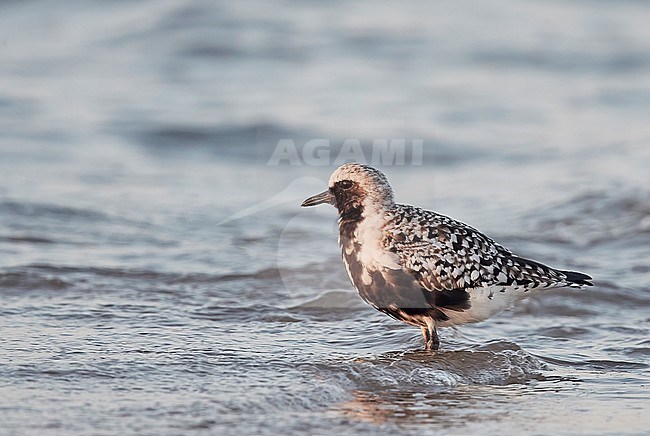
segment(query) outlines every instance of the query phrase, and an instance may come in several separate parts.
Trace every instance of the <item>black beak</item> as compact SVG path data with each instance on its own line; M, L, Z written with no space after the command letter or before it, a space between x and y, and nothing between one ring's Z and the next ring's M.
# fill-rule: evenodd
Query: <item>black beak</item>
M301 204L301 207L307 207L314 206L322 204L327 204L334 205L336 204L334 195L333 195L328 191L326 191L308 198Z

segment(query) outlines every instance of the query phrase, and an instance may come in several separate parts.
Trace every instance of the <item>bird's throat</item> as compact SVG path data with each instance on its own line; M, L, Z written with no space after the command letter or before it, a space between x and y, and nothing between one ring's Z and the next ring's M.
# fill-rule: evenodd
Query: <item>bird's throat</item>
M349 204L340 209L339 210L339 229L340 241L350 240L354 237L354 233L360 223L364 218L363 213L364 209L362 205L358 203L354 205Z

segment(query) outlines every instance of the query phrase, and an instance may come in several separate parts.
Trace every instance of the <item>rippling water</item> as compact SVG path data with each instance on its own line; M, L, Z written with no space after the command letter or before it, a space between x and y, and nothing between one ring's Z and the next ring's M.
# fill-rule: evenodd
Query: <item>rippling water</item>
M650 6L642 1L462 2L395 4L387 1L246 3L192 0L115 2L67 1L54 9L42 1L4 2L0 5L0 344L0 427L3 433L322 433L645 433L650 425L650 312L650 124ZM387 318L361 302L349 283L339 257L334 209L299 210L299 201L323 188L335 156L325 165L268 165L276 143L284 137L300 147L311 138L330 138L335 151L345 139L416 138L424 140L423 165L385 165L399 200L436 210L476 226L516 252L559 267L583 271L596 278L589 290L551 290L486 323L441 331L443 350L437 354L422 353L420 331Z

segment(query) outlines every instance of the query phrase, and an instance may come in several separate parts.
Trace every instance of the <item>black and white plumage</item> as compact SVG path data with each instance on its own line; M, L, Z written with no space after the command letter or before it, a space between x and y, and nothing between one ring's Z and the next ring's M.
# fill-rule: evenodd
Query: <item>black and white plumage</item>
M582 273L555 269L534 261L517 256L507 249L472 227L443 215L412 206L395 203L392 189L383 173L370 166L354 163L341 166L332 174L327 191L309 198L302 203L303 208L325 203L336 206L339 213L339 242L342 248L343 261L353 284L363 299L378 310L409 324L421 327L426 349L438 349L439 343L436 328L483 321L536 291L550 288L591 286L591 277Z

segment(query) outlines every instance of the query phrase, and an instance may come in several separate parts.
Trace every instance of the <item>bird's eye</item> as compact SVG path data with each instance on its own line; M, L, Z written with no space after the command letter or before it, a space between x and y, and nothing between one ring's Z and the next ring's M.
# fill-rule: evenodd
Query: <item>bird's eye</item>
M346 189L346 190L351 188L353 184L351 180L344 180L340 182L340 186L342 189Z

